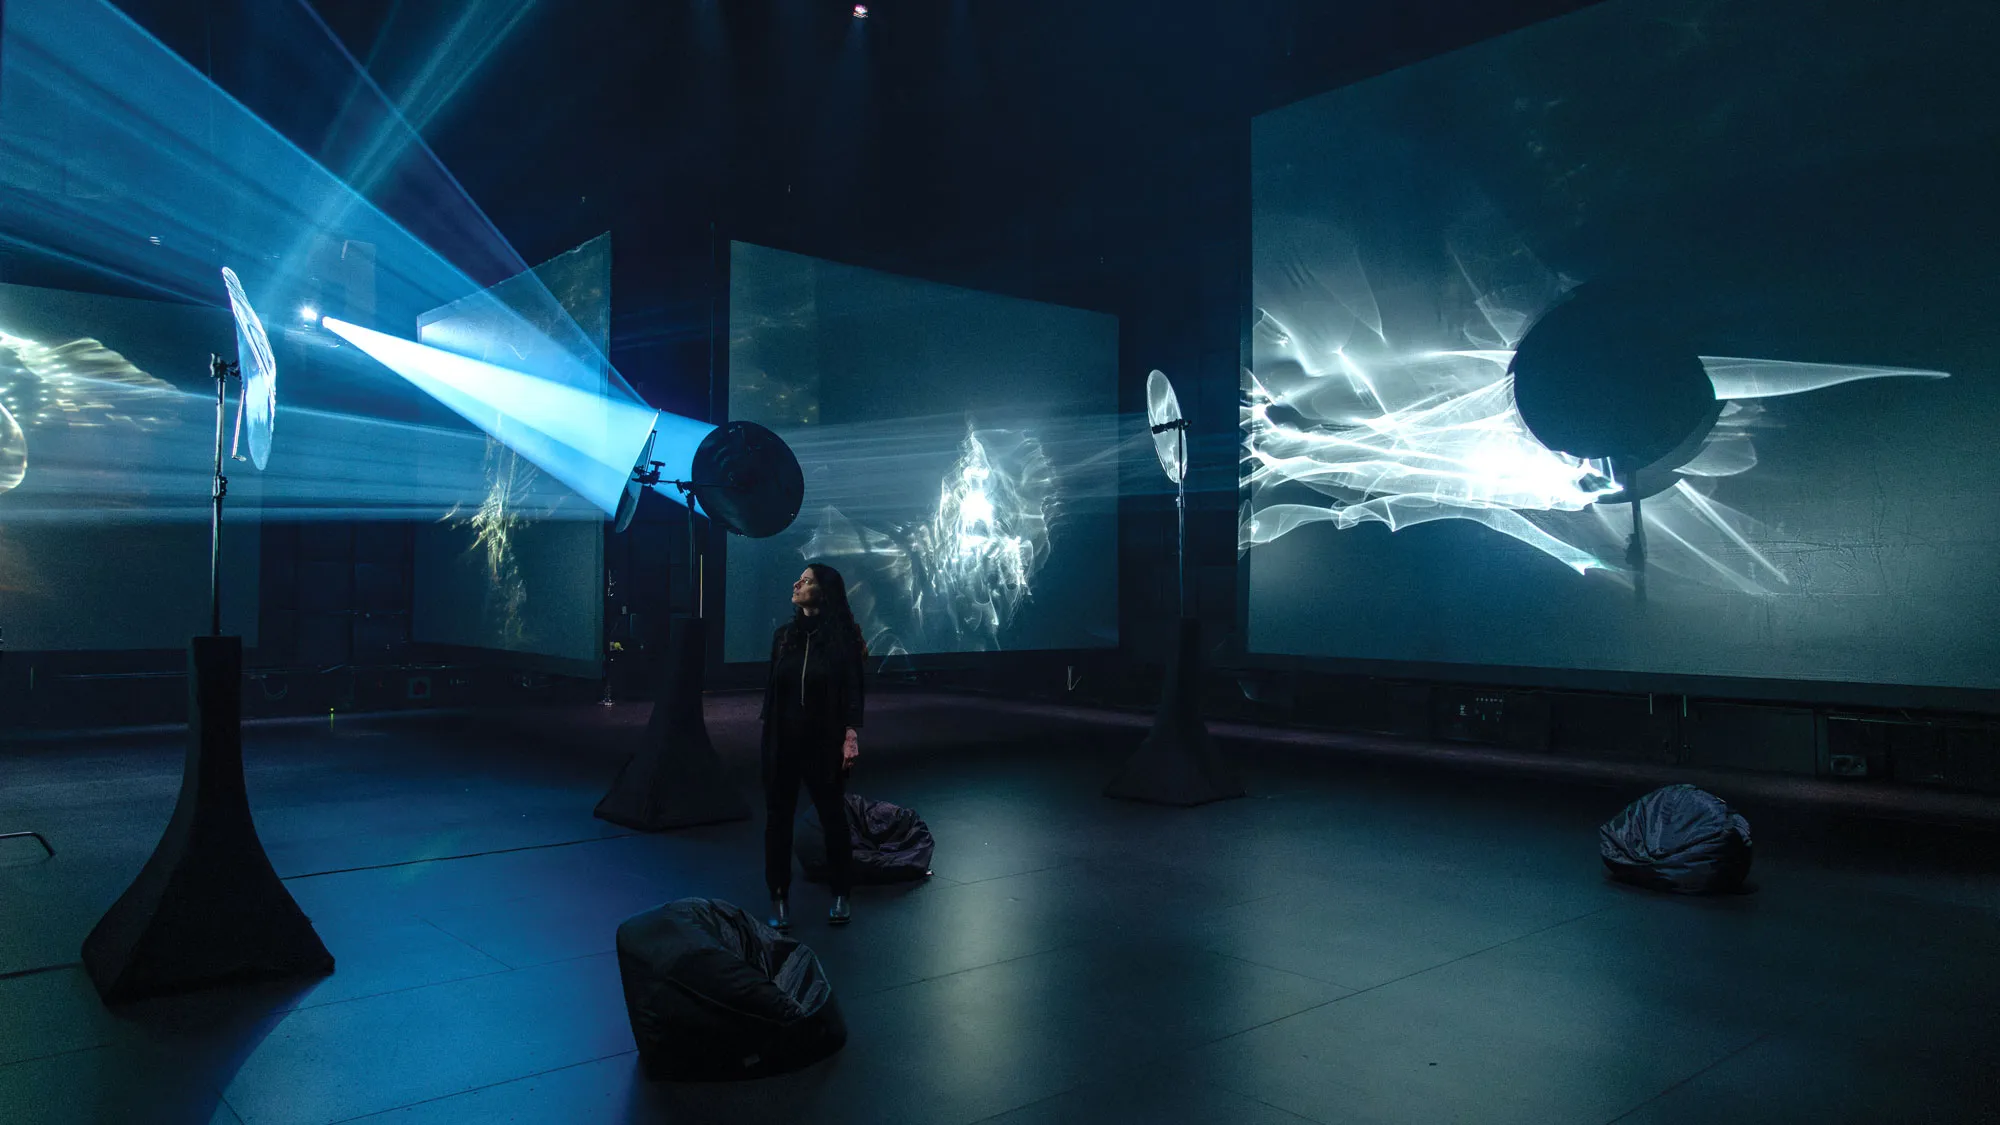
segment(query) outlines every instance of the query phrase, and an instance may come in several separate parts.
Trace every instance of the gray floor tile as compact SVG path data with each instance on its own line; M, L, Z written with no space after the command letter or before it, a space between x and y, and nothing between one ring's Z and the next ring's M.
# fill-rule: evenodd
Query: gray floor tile
M355 1119L354 1125L490 1125L499 1121L512 1125L614 1125L665 1120L655 1114L654 1097L639 1069L635 1053L627 1053Z
M632 1050L614 957L601 956L294 1011L251 1048L224 1092L229 1103L248 1125L333 1122Z
M0 981L0 1065L104 1045L118 1036L118 1023L99 1003L95 989L81 967L73 967Z
M660 903L655 891L639 880L623 878L611 883L601 882L570 887L567 892L524 897L484 905L427 911L421 916L435 927L509 967L517 968L614 951L616 927L625 919Z
M1934 1051L1913 1050L1908 1043L1829 1036L1783 1036L1766 1037L1617 1118L1616 1125L1668 1125L1695 1120L1710 1125L1746 1125L1783 1121L1811 1122L1815 1125L1971 1125L2000 1121L2000 1069L1991 1038L1942 1044Z
M1569 964L1509 945L1445 964L1196 1051L1189 1062L1199 1076L1306 1116L1329 1120L1351 1117L1380 1122L1601 1123L1755 1040L1763 1013L1720 994L1681 1004L1669 1002L1650 966L1635 975L1615 966Z
M314 981L297 1000L297 1006L313 1006L506 971L507 965L420 918L390 916L377 919L340 918L315 920L316 931L337 962L334 974Z
M88 1049L0 1067L0 1121L18 1125L241 1125L215 1086L212 1073L170 1053L127 1044Z
M1337 1121L1317 1122L1204 1082L1193 1081L1170 1074L1158 1073L1142 1077L1087 1083L1063 1093L982 1121L979 1125L1241 1125L1345 1125Z

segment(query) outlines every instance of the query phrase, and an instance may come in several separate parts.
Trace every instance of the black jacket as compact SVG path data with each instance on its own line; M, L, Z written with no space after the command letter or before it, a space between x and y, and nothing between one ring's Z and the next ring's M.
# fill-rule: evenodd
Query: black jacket
M785 747L789 752L806 754L806 767L830 776L840 769L842 745L846 729L863 727L864 695L861 655L846 644L834 645L817 639L805 655L810 661L831 660L834 664L831 673L818 682L824 693L814 713L834 719L823 731L815 731L809 746ZM775 631L767 673L767 685L759 718L764 722L762 747L767 776L775 752L776 724L772 723L776 693L780 688L777 673L781 649L792 627L789 623Z

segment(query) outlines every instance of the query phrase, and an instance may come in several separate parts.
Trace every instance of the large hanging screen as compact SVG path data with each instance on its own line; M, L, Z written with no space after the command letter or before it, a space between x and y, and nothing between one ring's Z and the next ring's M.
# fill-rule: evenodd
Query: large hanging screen
M792 529L766 541L732 538L728 544L726 659L751 662L768 657L772 628L789 617L788 588L807 562L825 562L842 572L872 654L883 658L932 653L1111 647L1117 644L1117 319L1107 315L962 289L738 243L730 249L729 417L768 425L792 446L806 475L806 504Z
M2000 172L2000 73L1990 63L2000 9L1962 1L1901 8L1850 0L1719 5L1701 0L1618 0L1258 117L1253 135L1253 367L1244 373L1242 565L1251 651L1381 661L1978 688L2000 687L1999 448L2000 277L1990 186Z
M235 329L228 310L16 285L0 285L0 631L8 648L19 650L177 649L208 629L215 404L207 360L212 353L234 354ZM256 645L261 507L266 482L261 474L234 468L222 546L224 627Z
M484 438L483 480L440 519L418 525L415 539L413 640L551 658L565 671L593 675L602 657L604 514L551 479L501 441ZM556 365L544 352L569 351L577 370L598 372L598 385L587 388L602 396L608 383L611 245L607 234L489 289L419 317L419 337L425 343L516 370L535 371Z

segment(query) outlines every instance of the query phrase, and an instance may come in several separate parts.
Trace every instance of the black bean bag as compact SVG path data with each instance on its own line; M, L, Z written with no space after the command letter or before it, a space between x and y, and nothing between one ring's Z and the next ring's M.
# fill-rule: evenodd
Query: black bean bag
M1660 788L1634 802L1599 829L1601 857L1612 878L1646 888L1684 893L1726 893L1741 889L1751 866L1752 849L1749 823L1721 799L1692 785L1680 784Z
M617 930L616 948L628 1013L645 1075L650 1079L715 1080L750 1078L797 1069L833 1054L846 1043L847 1030L828 979L812 950L774 931L729 902L688 897L629 917Z
M887 802L873 801L851 793L846 795L847 816L853 847L849 876L854 884L885 884L922 879L929 875L935 844L929 828L913 811ZM824 883L827 877L824 836L816 810L807 808L794 832L794 852L809 881Z

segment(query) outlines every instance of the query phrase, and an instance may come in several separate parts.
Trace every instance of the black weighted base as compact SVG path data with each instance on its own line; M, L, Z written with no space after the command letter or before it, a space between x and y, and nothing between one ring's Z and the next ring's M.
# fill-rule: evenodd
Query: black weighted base
M89 976L106 1004L245 981L332 973L335 962L273 868L258 838L247 800L241 742L241 640L236 637L196 637L189 650L189 739L181 793L164 837L136 879L97 924L83 943L82 960Z
M1180 620L1176 660L1167 670L1161 703L1150 734L1103 793L1108 797L1184 807L1244 796L1246 791L1232 768L1216 752L1200 714L1199 699L1201 644L1199 620L1183 616Z
M751 812L741 793L728 783L706 728L702 700L706 644L703 618L676 617L670 624L669 650L642 745L627 763L595 809L597 818L642 831L657 831L747 819Z

